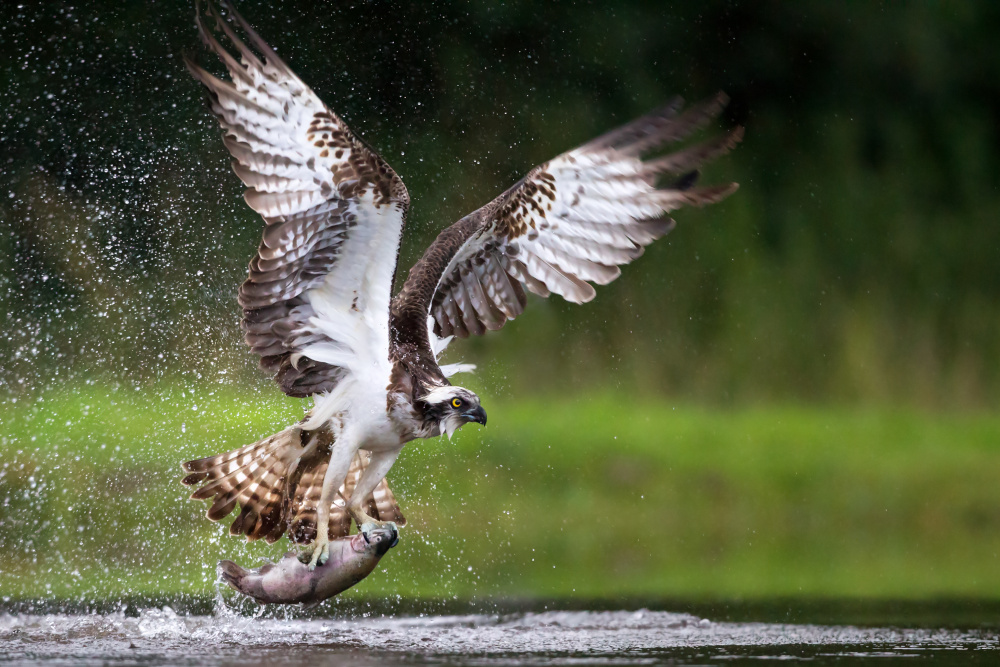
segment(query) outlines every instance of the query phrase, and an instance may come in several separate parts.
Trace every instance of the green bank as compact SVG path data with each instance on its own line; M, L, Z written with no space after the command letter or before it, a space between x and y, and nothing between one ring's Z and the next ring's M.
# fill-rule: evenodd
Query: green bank
M986 414L938 414L901 409L763 406L724 410L609 394L552 400L486 401L491 423L488 429L466 428L454 438L417 443L406 448L389 479L409 520L399 545L371 577L346 595L359 598L580 597L766 598L775 596L918 598L953 596L995 598L1000 592L1000 417ZM180 482L180 461L237 447L273 432L301 416L304 402L229 388L161 386L143 390L90 387L0 404L0 593L4 599L37 598L115 599L131 595L213 594L217 559L231 557L248 566L283 552L288 544L246 544L204 518L204 504L188 500Z

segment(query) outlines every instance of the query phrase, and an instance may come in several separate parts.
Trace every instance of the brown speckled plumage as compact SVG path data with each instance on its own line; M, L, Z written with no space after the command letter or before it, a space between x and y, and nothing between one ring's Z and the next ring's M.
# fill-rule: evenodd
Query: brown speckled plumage
M737 188L735 184L693 188L699 165L731 149L742 138L742 128L654 160L643 161L640 155L671 142L684 139L716 117L727 101L721 94L682 113L680 100L531 170L526 177L490 203L443 231L413 268L392 306L392 331L401 346L424 347L423 319L431 313L436 335L462 338L495 330L522 313L527 303L522 286L543 297L555 291L571 302L587 302L596 294L589 283L605 284L620 275L619 267L642 255L643 247L668 232L675 224L665 214L684 205L702 205L719 201ZM673 183L657 187L657 178L666 173L684 176Z
M216 521L241 508L229 532L274 541L286 532L294 542L308 543L316 539L318 507L336 440L351 412L335 400L365 382L363 395L381 403L381 387L386 389L384 422L368 429L382 437L370 459L365 438L355 435L356 458L342 457L330 477L344 480L330 505L329 537L346 535L351 521L344 505L358 483L372 491L361 505L372 518L404 522L385 479L374 483L392 463L405 441L441 434L450 391L463 391L470 412L450 417L486 423L476 395L450 386L432 348L432 336L462 338L499 329L527 308L526 290L544 297L553 292L574 303L586 303L627 264L675 226L668 214L679 207L717 202L735 190L736 184L696 187L699 166L733 148L742 139L742 129L657 156L655 152L688 138L716 118L728 100L722 94L685 110L679 100L538 166L494 200L443 230L411 269L397 296L389 301L410 198L400 177L306 86L225 0L222 14L209 2L204 15L199 3L197 25L205 45L221 59L232 80L223 81L187 59L189 71L208 89L211 108L224 130L224 143L234 158L233 169L248 187L244 199L266 222L262 240L238 295L245 341L288 396L314 396L317 410L323 400L328 411L245 448L184 464L186 485L201 485L191 497L212 500L207 516ZM238 58L214 36L220 33ZM383 312L388 319L388 345L385 339ZM368 404L366 416L381 411Z
M316 536L316 509L333 442L328 433L305 435L323 440L309 451L302 441L303 433L298 427L291 427L261 441L234 451L185 463L183 468L189 473L182 481L187 486L201 485L190 498L212 500L206 516L213 521L221 520L239 506L241 511L230 527L230 535L246 535L248 540L263 538L271 544L288 531L289 539L297 543L310 543ZM354 458L346 480L340 487L329 522L330 539L349 535L351 520L344 507L344 501L352 496L356 482L369 462L368 452L359 452ZM364 502L370 515L405 526L406 522L385 478ZM308 455L297 459L306 450Z
M208 29L199 11L196 22L205 44L222 59L233 81L221 81L187 58L188 69L209 91L211 107L226 132L224 141L234 158L233 169L248 187L245 200L267 222L262 241L238 295L246 341L253 352L261 356L261 368L272 372L285 394L302 397L333 389L342 374L340 368L309 359L295 364L292 357L305 346L322 340L322 336L302 334L315 310L301 295L324 282L359 223L359 206L400 207L404 217L410 201L401 179L379 155L353 134L343 121L323 104L233 9L223 17L210 2L206 13L242 57L238 62ZM230 22L243 30L252 47L265 56L262 61L240 40Z

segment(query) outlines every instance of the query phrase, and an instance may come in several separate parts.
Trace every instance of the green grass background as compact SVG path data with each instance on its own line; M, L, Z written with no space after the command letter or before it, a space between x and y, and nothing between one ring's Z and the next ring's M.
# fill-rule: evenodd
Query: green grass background
M471 424L454 438L414 443L407 447L389 478L409 520L398 547L348 597L465 599L475 597L578 598L640 597L707 598L840 597L923 599L943 596L989 598L1000 595L1000 417L986 414L937 414L905 409L763 406L724 410L609 394L550 400L486 401L491 423L485 430ZM229 556L248 566L282 553L288 544L244 543L204 518L205 504L185 499L188 491L179 484L181 461L234 448L275 431L299 417L305 403L267 393L161 385L141 391L93 385L0 405L0 594L5 601L28 598L111 599L135 595L214 594L216 561Z
M681 94L692 102L724 89L733 101L702 138L743 124L746 140L731 155L705 166L704 183L740 182L740 192L717 206L677 212L678 229L629 266L586 307L536 298L502 333L460 343L457 359L480 364L472 382L490 413L489 427L408 447L389 477L411 523L380 570L346 595L351 599L630 597L711 599L968 597L1000 601L1000 93L1000 3L879 3L607 0L590 3L349 3L272 0L241 3L243 13L300 76L402 175L412 199L398 280L444 226L486 203L537 165ZM231 449L274 432L302 416L303 402L282 398L244 346L235 295L261 237L262 221L245 203L215 122L179 56L188 53L219 74L192 26L193 2L82 2L0 3L0 109L0 182L0 598L66 598L108 601L136 595L214 595L215 563L226 556L249 566L286 548L239 542L210 521L179 483L181 461Z

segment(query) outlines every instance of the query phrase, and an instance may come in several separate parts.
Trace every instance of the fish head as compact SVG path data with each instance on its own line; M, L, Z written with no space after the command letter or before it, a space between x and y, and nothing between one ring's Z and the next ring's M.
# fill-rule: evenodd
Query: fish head
M391 524L387 526L379 526L371 528L359 534L364 542L363 548L372 552L378 557L382 556L398 543L399 539L398 531L395 526Z

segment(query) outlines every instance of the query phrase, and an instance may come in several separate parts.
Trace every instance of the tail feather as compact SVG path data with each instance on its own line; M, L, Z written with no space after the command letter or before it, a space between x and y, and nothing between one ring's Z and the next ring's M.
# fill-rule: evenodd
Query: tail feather
M249 454L258 449L264 448L270 444L277 438L290 429L285 430L262 440L250 444L232 451L183 463L182 467L185 471L192 472L201 472L210 473L222 470L223 465L238 457Z
M283 504L281 513L279 518L268 532L261 531L260 536L263 537L268 544L272 544L283 536L288 528L288 523L287 504Z
M252 465L267 452L283 448L296 434L294 428L290 428L255 443L233 451L189 462L182 465L183 469L192 472L182 480L183 484L191 486L207 480L209 483L196 490L191 497L195 499L207 499L225 490L232 489L250 476L247 467Z
M306 544L312 541L316 534L316 512L328 463L325 459L317 463L309 472L302 475L292 505L292 518L290 522L289 536L294 542ZM350 535L351 519L345 504L351 497L361 474L369 462L369 453L360 450L353 460L347 476L331 506L328 532L330 539ZM366 511L379 520L392 521L404 526L406 521L385 479L384 478L364 503Z
M315 540L317 511L328 466L331 442L318 432L311 442L315 447L304 446L301 428L291 427L258 442L229 452L185 463L182 468L189 473L181 482L187 485L203 484L190 495L195 499L213 499L206 516L215 522L231 514L239 504L241 510L228 531L234 535L246 535L249 540L263 538L271 544L286 533L293 542L307 544ZM346 479L332 503L328 528L330 539L349 535L352 521L345 507L370 459L368 452L359 452L353 461ZM367 512L378 519L405 525L405 519L385 479L363 503Z
M247 474L251 482L242 489L237 497L237 501L243 508L240 518L229 528L232 535L246 534L249 539L257 539L263 534L268 533L281 518L284 483L289 468L293 461L276 449L272 448L265 451L260 460L251 462L247 469Z
M251 533L259 515L253 505L243 505L240 513L231 525L229 531L231 535L238 535L246 533Z
M205 483L190 496L195 499L214 499L207 512L207 517L214 522L231 514L237 504L241 505L241 513L229 528L232 535L245 534L252 540L269 533L281 518L284 478L289 466L297 459L303 448L298 427L291 427L258 442L229 452L185 463L182 468L191 473L181 481L188 485Z
M221 519L232 512L237 502L244 506L254 500L254 496L263 480L267 483L267 489L274 487L287 470L289 455L295 453L286 451L292 438L277 438L273 436L265 441L268 446L258 448L238 459L232 459L206 471L210 481L190 495L194 499L216 498L208 511L208 517L214 521ZM271 498L268 492L266 502L280 502L280 495L276 498ZM225 473L235 463L241 466ZM246 458L252 455L260 458Z
M329 462L325 457L308 465L300 464L302 471L296 486L290 509L291 517L289 524L289 539L296 543L305 544L312 542L316 534L316 510L321 494L322 484Z
M400 507L391 490L386 479L383 479L375 489L372 494L374 504L376 508L375 516L380 520L385 521L392 521L401 526L406 525L406 520L401 511Z

